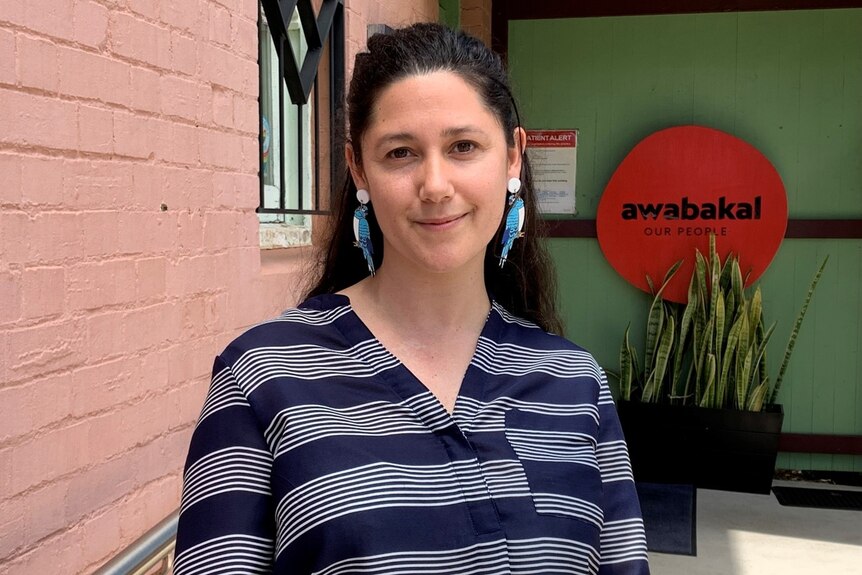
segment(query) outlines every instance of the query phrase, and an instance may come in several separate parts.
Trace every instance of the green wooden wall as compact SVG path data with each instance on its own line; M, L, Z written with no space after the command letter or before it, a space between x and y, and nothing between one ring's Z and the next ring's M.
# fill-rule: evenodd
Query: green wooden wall
M774 163L787 188L791 218L862 218L862 9L851 9L512 21L509 26L509 62L524 121L530 128L579 128L577 188L578 217L594 218L601 193L616 166L636 143L654 131L674 125L699 124L723 130L752 143ZM766 319L779 321L768 358L772 373L776 375L786 339L813 274L825 254L831 257L803 327L780 397L785 409L785 432L862 435L862 240L813 240L787 239L762 279ZM602 364L616 371L619 345L626 325L643 326L648 297L627 284L606 262L595 239L553 239L550 246L558 267L564 313L570 338L591 350ZM862 457L781 454L779 467L862 471Z

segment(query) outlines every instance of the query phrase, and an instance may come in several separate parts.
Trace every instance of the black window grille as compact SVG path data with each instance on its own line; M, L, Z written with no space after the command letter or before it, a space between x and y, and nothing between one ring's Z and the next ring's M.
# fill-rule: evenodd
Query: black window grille
M265 99L270 98L263 70L271 47L264 45L265 34L261 34L259 60L261 67L260 104L260 201L257 212L261 214L327 214L331 205L331 193L322 199L320 190L321 146L328 146L329 191L344 173L343 150L338 149L337 124L344 95L344 0L323 0L316 16L311 0L259 0L266 22L260 21L261 30L268 26L276 58L278 83L269 106L277 107L280 121L273 127L264 112ZM325 53L327 57L328 137L321 131L320 86L319 69ZM309 97L311 100L311 139L306 133L307 124L302 121L308 114ZM272 179L270 190L277 188L277 201L273 201L271 192L267 201L265 180ZM289 122L282 112L294 105L296 122ZM291 35L291 20L298 24L303 38L299 37L294 27ZM310 152L312 177L308 178L306 161ZM278 159L268 156L273 152L279 155ZM288 153L288 137L293 145Z

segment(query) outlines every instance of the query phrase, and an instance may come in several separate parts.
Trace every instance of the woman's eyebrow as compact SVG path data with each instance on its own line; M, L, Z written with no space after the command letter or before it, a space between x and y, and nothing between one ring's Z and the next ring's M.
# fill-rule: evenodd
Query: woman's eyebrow
M486 132L480 128L476 126L467 125L465 126L460 126L448 128L444 129L441 135L444 137L454 137L461 136L465 134L483 134Z
M408 132L395 132L382 135L379 139L376 148L394 143L411 142L418 138L412 133ZM458 137L467 134L483 134L486 132L479 127L468 125L463 126L457 126L446 128L441 132L441 137L447 138Z

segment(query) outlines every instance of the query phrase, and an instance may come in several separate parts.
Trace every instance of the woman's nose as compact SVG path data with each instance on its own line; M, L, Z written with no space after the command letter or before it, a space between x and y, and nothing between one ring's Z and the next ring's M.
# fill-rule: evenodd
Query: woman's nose
M421 200L435 203L446 200L452 196L454 192L449 176L447 172L445 163L442 158L434 157L429 157L423 162L419 185L419 195Z

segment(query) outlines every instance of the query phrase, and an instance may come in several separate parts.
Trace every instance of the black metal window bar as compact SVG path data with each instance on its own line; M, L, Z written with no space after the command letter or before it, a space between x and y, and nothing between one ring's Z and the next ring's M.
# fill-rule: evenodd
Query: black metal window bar
M259 49L259 60L262 68L260 91L260 201L257 212L261 214L328 214L332 201L320 202L321 131L318 71L324 52L328 52L329 126L329 153L330 191L343 175L343 150L339 149L337 134L340 108L344 97L344 27L343 0L323 0L317 16L310 0L259 0L267 22L260 21L260 28L268 26L277 57L278 78L277 101L270 104L278 106L280 121L275 129L268 125L264 112L265 85L263 67L267 47L262 40ZM278 183L278 207L268 206L265 197L265 180L268 175ZM313 135L311 143L304 134L303 109L307 104L312 96ZM304 166L309 147L313 147L313 164L312 193L305 189ZM297 15L304 40L304 58L300 46L291 41L290 26L295 11ZM289 104L295 106L298 121L289 126L284 112ZM292 158L286 157L288 130L296 130L291 139L295 142ZM287 172L295 169L295 193L289 194ZM275 162L266 155L277 148L279 158L277 174L273 173ZM279 143L277 147L271 144L277 136ZM285 102L288 95L290 103Z

